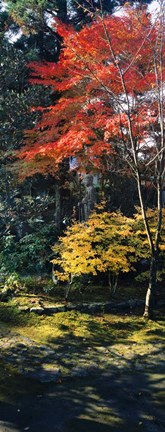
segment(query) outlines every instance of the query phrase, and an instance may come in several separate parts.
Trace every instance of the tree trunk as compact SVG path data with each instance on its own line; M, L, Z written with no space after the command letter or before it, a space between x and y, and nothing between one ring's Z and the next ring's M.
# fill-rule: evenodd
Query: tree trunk
M61 202L60 187L58 182L56 183L55 196L55 224L59 232L60 235L61 225Z
M151 258L150 268L149 281L149 285L147 290L145 302L144 317L149 319L153 319L154 312L154 308L156 303L156 290L157 276L158 262L158 258L156 253L154 253Z
M115 295L117 288L118 280L118 276L119 275L115 274L109 270L108 274L108 278L110 293L113 297Z

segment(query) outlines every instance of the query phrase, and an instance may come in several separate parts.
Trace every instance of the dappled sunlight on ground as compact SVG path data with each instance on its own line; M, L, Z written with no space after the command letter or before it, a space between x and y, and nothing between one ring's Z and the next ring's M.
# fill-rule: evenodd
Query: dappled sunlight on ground
M26 429L32 432L103 432L163 432L165 423L164 414L165 395L164 390L164 372L165 368L164 349L165 329L163 316L159 314L158 320L154 322L145 320L140 316L136 316L131 313L123 314L103 314L93 315L76 311L61 312L50 316L19 312L15 305L1 303L0 310L0 394L1 398L0 407L0 432L21 432Z

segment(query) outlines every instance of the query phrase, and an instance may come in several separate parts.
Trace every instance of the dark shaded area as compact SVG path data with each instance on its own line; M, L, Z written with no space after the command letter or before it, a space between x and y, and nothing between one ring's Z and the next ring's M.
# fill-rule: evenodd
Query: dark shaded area
M17 391L10 402L1 402L0 407L0 428L1 432L20 432L23 430L29 430L32 432L53 432L57 431L68 432L76 431L105 432L112 431L117 432L121 432L125 431L132 432L140 431L145 432L161 432L165 430L165 417L163 411L163 400L161 396L164 388L163 373L154 370L150 373L141 372L137 373L122 369L121 371L114 367L112 371L104 374L102 376L75 381L75 380L68 381L60 385L45 385L40 388L41 394L37 393L34 382L28 394L26 394L26 384L20 398Z

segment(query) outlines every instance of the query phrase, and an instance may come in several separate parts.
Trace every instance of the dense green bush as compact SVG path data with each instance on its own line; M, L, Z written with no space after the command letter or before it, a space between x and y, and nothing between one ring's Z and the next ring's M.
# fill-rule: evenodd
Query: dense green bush
M1 272L10 273L16 272L21 273L32 273L32 274L44 272L48 272L51 268L51 266L49 262L52 254L51 247L52 242L56 236L56 233L53 225L52 224L44 226L41 226L33 233L26 234L26 235L17 241L16 236L10 234L3 236L1 244L0 253L0 264Z

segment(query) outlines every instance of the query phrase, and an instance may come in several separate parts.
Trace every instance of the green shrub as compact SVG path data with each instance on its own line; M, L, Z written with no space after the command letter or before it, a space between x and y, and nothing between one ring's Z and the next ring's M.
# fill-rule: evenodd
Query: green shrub
M10 234L3 236L1 244L0 253L0 264L1 272L14 273L12 272L36 274L43 272L47 272L50 268L49 260L52 254L51 247L52 242L56 236L56 233L53 225L51 224L44 226L40 224L40 227L34 229L34 233L28 233L18 240L17 241L16 236Z

